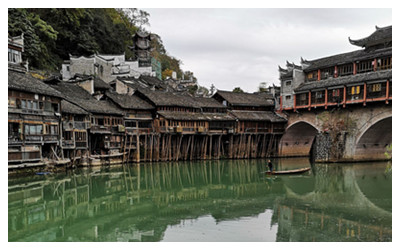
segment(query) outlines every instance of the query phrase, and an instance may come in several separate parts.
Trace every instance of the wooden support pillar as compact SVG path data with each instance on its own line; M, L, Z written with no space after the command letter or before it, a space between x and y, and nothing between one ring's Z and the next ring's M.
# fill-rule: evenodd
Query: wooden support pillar
M386 96L385 101L386 99L385 103L388 104L389 100L389 86L390 88L389 80L387 80L386 85Z
M320 81L321 79L321 71L322 70L318 69L317 76L317 80Z
M230 158L230 160L233 156L233 148L234 144L233 146L234 141L233 139L233 135L231 135L233 134L229 135L229 149L228 158Z
M347 92L346 86L344 86L343 95L343 108L347 107L346 106L346 102Z
M296 94L294 94L293 97L293 106L295 112L296 110Z
M153 160L153 151L154 145L153 138L153 134L151 134L150 141L150 154L149 159L151 163Z
M366 83L364 83L363 96L363 105L366 106L367 92L367 87Z
M140 138L139 134L136 134L136 161L139 162L140 162Z
M212 146L212 142L213 144L212 138L213 140L212 135L210 135L210 139L209 152L209 159L212 159L212 151L213 153Z
M334 70L334 78L338 77L338 69L337 65L335 65Z
M311 91L309 91L309 95L308 106L308 110L311 110Z
M353 75L356 75L357 73L357 66L356 62L353 62Z
M325 89L325 109L327 109L328 103L328 89Z
M280 111L281 113L283 109L282 98L282 94L280 97Z
M373 70L376 71L377 71L377 60L375 57L374 61Z

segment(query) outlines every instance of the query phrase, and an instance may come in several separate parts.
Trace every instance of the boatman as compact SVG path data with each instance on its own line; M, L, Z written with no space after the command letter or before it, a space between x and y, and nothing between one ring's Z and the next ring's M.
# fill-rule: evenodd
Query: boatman
M268 159L268 161L267 165L269 169L270 172L273 172L273 165L270 159Z

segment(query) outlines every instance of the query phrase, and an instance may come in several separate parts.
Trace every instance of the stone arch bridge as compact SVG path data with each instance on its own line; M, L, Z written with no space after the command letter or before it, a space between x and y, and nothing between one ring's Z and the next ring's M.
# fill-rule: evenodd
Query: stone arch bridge
M392 144L392 106L383 104L382 105L360 106L356 106L343 108L339 107L332 109L313 109L287 113L288 122L283 136L279 145L279 156L283 157L306 156L313 156L316 162L364 161L379 160L384 160L388 158L384 153L388 151L387 147Z

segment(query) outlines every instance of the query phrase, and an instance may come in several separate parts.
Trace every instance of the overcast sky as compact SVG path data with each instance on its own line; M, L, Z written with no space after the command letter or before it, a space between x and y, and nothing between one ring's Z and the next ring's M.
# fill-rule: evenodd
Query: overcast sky
M217 89L231 90L235 87L240 87L244 90L250 92L256 91L260 82L279 84L278 64L282 67L286 65L286 60L300 65L300 57L310 60L360 49L348 43L348 37L355 39L363 38L371 34L375 29L375 24L379 27L392 25L392 9L269 9L265 8L245 9L172 9L140 8L150 13L150 25L147 29L160 35L169 54L183 61L182 69L193 71L200 85L208 87L213 83Z

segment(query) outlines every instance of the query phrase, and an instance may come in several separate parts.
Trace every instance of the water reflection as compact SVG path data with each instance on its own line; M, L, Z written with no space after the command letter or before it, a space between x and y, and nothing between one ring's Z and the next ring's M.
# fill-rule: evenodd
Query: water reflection
M76 170L63 175L37 176L9 179L9 241L178 241L176 235L180 235L179 241L264 241L391 241L391 177L384 174L386 163L313 165L313 171L302 175L268 177L261 173L265 170L265 161L250 160L230 161L223 161L157 163L88 170ZM278 169L292 169L309 165L308 159L287 159L273 162Z

